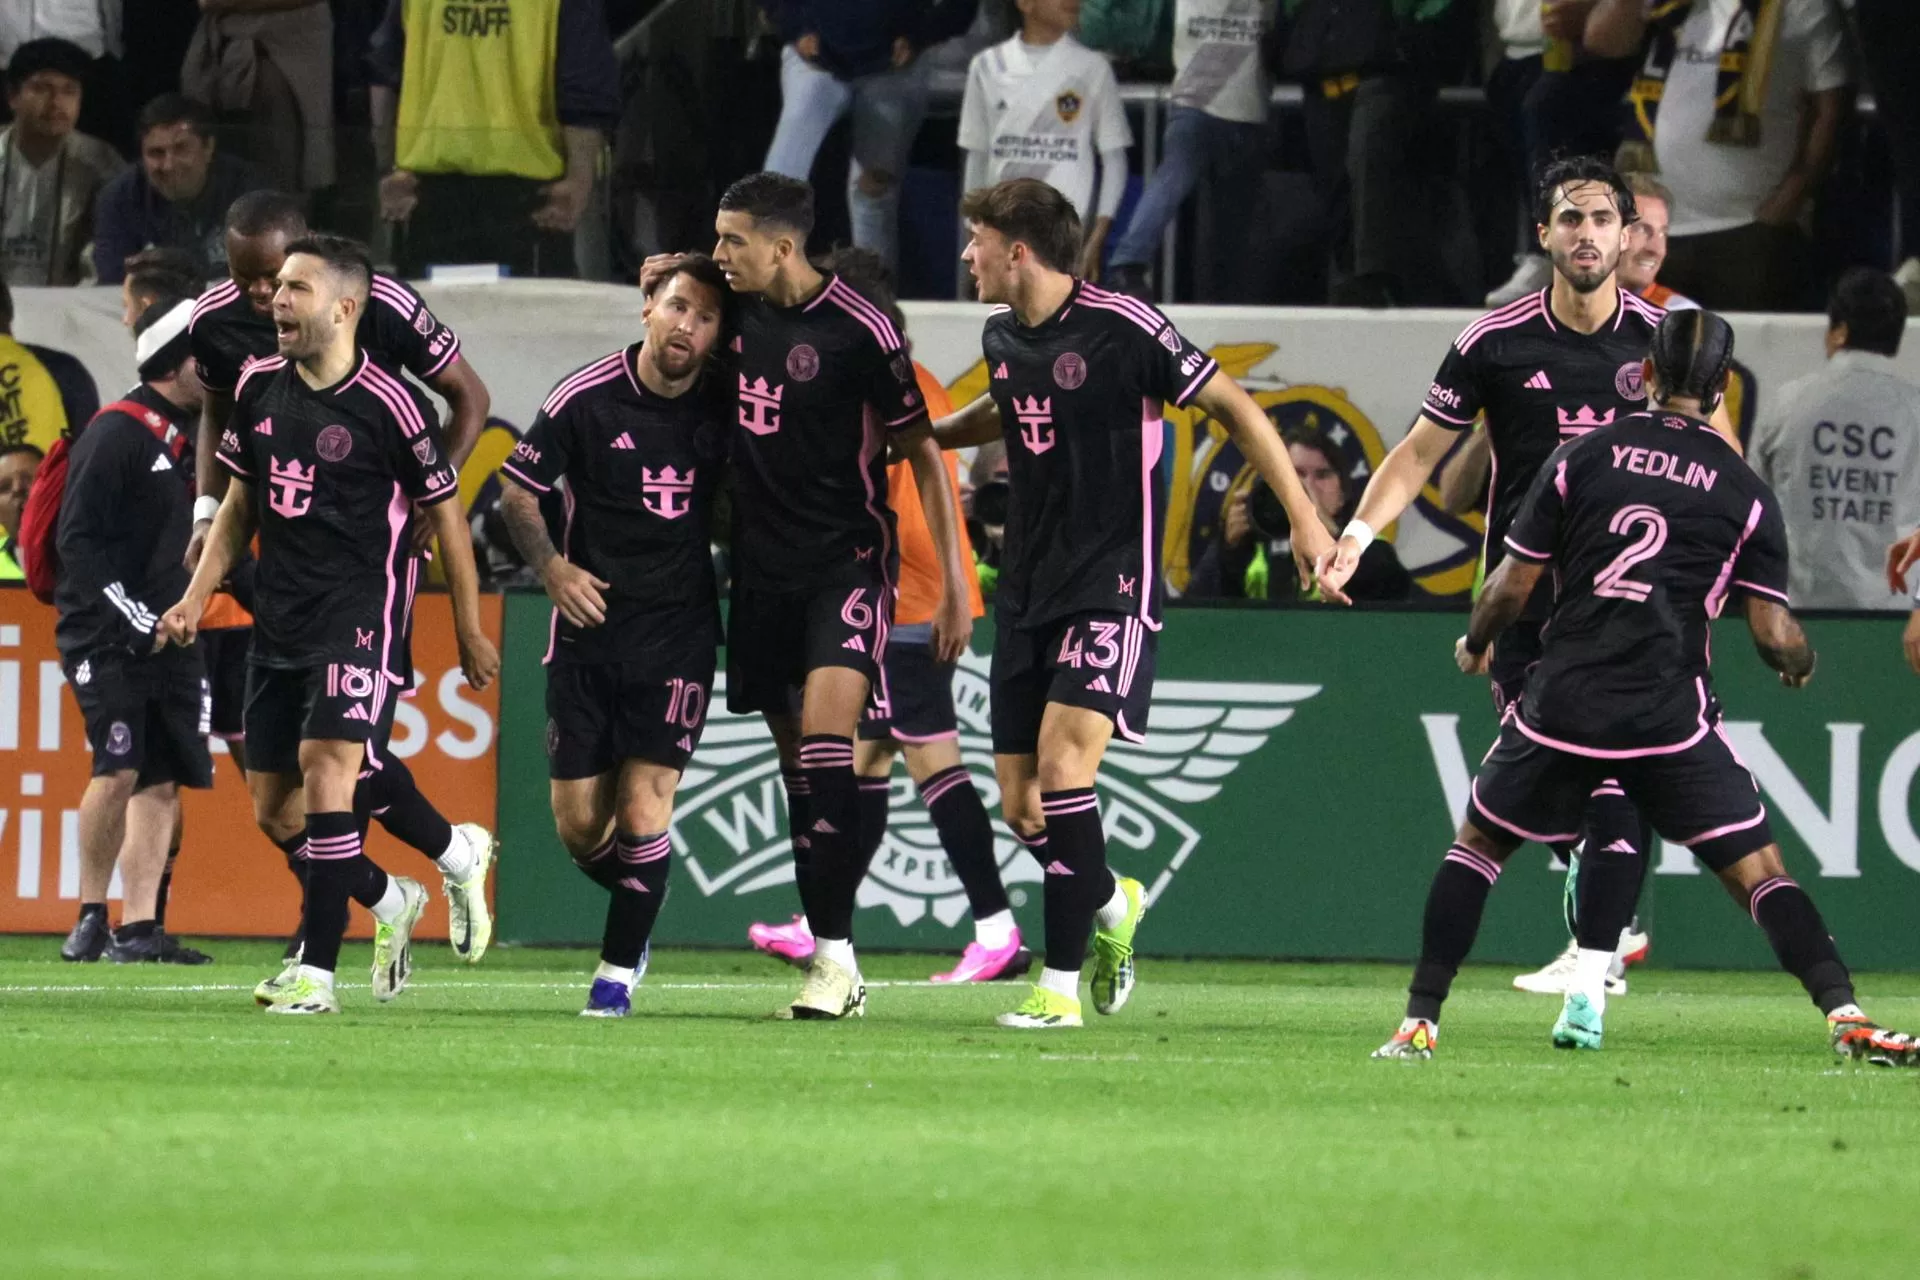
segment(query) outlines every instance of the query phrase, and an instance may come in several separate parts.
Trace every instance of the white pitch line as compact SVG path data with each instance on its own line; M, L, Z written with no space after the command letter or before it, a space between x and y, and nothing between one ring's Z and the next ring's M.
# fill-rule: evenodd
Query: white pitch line
M33 994L131 992L138 993L161 992L214 993L253 991L253 984L162 984L76 985L0 985L0 994ZM465 989L503 990L519 989L542 990L571 990L588 982L587 976L552 982L415 981L409 983L408 990L442 990ZM639 990L732 990L747 991L792 989L792 983L730 982L691 983L642 981ZM868 988L930 988L950 985L921 980L867 982ZM365 990L368 984L336 983L339 990Z

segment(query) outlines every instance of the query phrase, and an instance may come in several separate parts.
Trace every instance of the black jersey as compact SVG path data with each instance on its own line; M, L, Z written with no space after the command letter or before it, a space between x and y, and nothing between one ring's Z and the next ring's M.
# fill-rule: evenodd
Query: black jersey
M1622 288L1613 320L1591 335L1568 329L1552 317L1549 287L1482 316L1462 331L1448 351L1424 401L1422 412L1443 425L1465 431L1484 413L1493 463L1485 541L1486 571L1490 573L1503 557L1506 534L1543 461L1561 442L1608 424L1644 407L1643 363L1664 310ZM1530 603L1525 618L1544 617L1548 600L1543 592Z
M1698 742L1719 719L1710 684L1710 624L1734 589L1787 602L1788 549L1784 523L1774 495L1712 426L1689 416L1640 412L1559 447L1538 474L1505 541L1508 554L1536 562L1553 561L1554 603L1542 635L1543 654L1527 676L1519 717L1521 730L1540 742L1582 754L1617 757L1671 753Z
M261 546L255 584L253 661L270 667L303 668L342 662L375 668L403 685L411 677L406 644L419 562L411 553L412 504L431 505L457 496L457 476L446 456L438 422L422 392L360 351L353 372L329 389L312 390L289 361L278 356L251 363L237 384L235 412L219 444L219 460L236 476L254 486Z
M1022 627L1036 627L1075 613L1097 611L1136 616L1157 629L1162 588L1159 566L1163 506L1157 469L1162 448L1162 404L1187 405L1218 369L1215 360L1186 340L1157 308L1078 281L1060 311L1034 327L1023 326L1010 308L998 308L987 319L981 340L1008 453L1010 502L996 609Z
M555 611L548 661L619 662L636 660L659 645L661 626L718 628L717 591L711 553L711 516L727 434L725 388L700 384L674 399L649 390L635 373L640 344L636 343L574 372L558 384L501 470L535 493L547 494L565 478L563 556L607 583L605 622L589 628L577 628Z
M424 382L439 373L458 356L460 345L457 334L430 312L421 298L403 281L375 272L356 336L358 345L392 370L404 369ZM233 394L247 362L277 354L276 330L271 317L255 313L245 292L230 279L211 286L196 303L190 323L191 350L202 385L216 392Z
M888 505L886 444L889 434L925 418L925 407L904 341L885 313L834 275L822 291L804 305L782 308L756 297L743 300L737 344L737 423L731 453L734 470L733 547L735 581L744 587L775 591L805 590L892 579L897 553L894 516Z
M60 570L56 587L56 640L61 653L70 658L108 648L150 653L157 618L184 595L189 577L182 563L191 527L191 458L185 459L192 416L144 384L128 393L125 401L139 407L138 416L119 409L101 413L73 438L57 531Z

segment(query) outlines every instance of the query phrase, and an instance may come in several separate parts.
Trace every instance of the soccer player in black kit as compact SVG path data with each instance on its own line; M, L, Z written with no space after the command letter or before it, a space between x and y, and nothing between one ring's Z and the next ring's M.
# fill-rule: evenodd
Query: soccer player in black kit
M1005 436L1011 501L997 602L991 675L993 745L1005 819L1044 868L1045 967L1026 1001L998 1020L1003 1027L1040 1028L1082 1025L1078 981L1091 938L1096 960L1090 982L1096 1011L1108 1015L1125 1005L1134 982L1133 936L1146 904L1140 882L1110 872L1094 780L1111 735L1138 743L1146 733L1163 588L1159 562L1163 514L1158 474L1164 404L1196 404L1225 427L1287 507L1301 566L1332 546L1271 422L1247 393L1151 305L1097 288L1071 275L1080 239L1079 219L1062 193L1035 179L1016 179L969 193L961 207L971 235L964 254L983 301L997 304L982 333L991 391L941 423L936 433L944 448L972 446Z
M1672 313L1657 328L1645 373L1651 407L1566 442L1546 459L1503 533L1507 557L1489 580L1455 653L1462 672L1483 673L1494 641L1526 607L1552 564L1551 611L1519 702L1506 715L1500 738L1473 783L1468 814L1433 880L1404 1023L1374 1057L1431 1058L1442 1004L1475 938L1488 895L1509 856L1524 842L1571 839L1593 789L1612 777L1663 836L1690 848L1764 931L1782 967L1799 979L1828 1021L1831 1045L1842 1055L1893 1065L1920 1064L1914 1039L1876 1027L1857 1006L1850 976L1812 900L1786 872L1755 783L1720 728L1721 710L1710 684L1710 624L1730 600L1740 600L1760 656L1790 689L1804 686L1814 673L1815 655L1787 606L1788 544L1777 500L1707 419L1724 393L1733 349L1733 330L1718 316L1696 310ZM1606 968L1621 915L1579 918L1582 965L1551 1036L1559 1048L1600 1049Z
M774 738L787 784L797 886L816 944L801 994L781 1016L823 1020L864 1013L865 995L850 937L855 895L868 867L860 836L853 740L891 630L897 548L885 477L889 452L909 459L942 569L942 597L933 621L933 649L939 662L957 661L972 631L958 541L959 513L902 337L880 309L838 277L817 271L804 252L813 221L812 188L797 179L761 172L736 181L720 198L713 257L740 300L734 364L732 580L727 640L727 695L732 712L762 712ZM671 259L654 259L642 274L647 285Z
M1397 520L1459 438L1484 414L1493 470L1486 521L1484 570L1493 573L1505 555L1505 536L1544 459L1561 443L1618 420L1642 407L1646 393L1641 369L1662 310L1618 285L1615 274L1627 227L1635 218L1632 192L1611 165L1594 157L1557 161L1543 172L1536 192L1537 235L1555 265L1552 285L1478 318L1455 339L1433 380L1416 423L1377 468L1337 548L1316 566L1322 592L1330 600L1349 604L1342 590L1376 531ZM1617 787L1598 785L1587 821L1557 852L1568 856L1581 834L1585 837L1578 863L1576 916L1597 898L1608 916L1625 903L1624 926L1631 921L1649 863L1649 829ZM1490 674L1496 711L1504 715L1540 652L1540 629L1551 602L1543 587L1494 645Z
M559 836L579 869L610 893L600 958L583 1016L626 1017L671 871L670 825L676 788L704 728L720 639L717 588L710 546L713 506L731 424L732 391L707 364L724 335L731 294L717 266L703 255L688 255L654 283L643 313L644 339L577 370L559 382L504 465L502 511L517 548L542 579L555 608L546 665L551 803ZM561 549L554 548L538 500L563 482L566 517Z
M195 366L206 392L196 450L199 498L190 569L227 481L227 472L215 462L218 442L232 412L235 389L249 362L275 356L276 340L272 304L277 277L290 243L308 232L298 199L279 191L256 191L235 200L225 221L229 278L207 289L196 306L190 330ZM496 848L490 831L476 823L450 824L418 788L404 761L383 752L356 793L356 810L379 821L396 838L437 862L449 905L451 945L462 960L477 964L489 944L493 927L484 889ZM457 474L485 425L490 401L485 385L462 355L459 337L403 282L376 272L356 331L359 345L396 377L403 369L445 399L450 409L445 452ZM226 737L244 769L244 740L240 727L249 627L216 625L211 614L200 632L213 694L212 721L215 734ZM291 976L298 960L298 934L281 974L262 983L255 994L265 998ZM281 848L296 876L302 873L299 831ZM411 677L410 652L397 669Z
M333 979L351 897L369 907L377 923L373 988L382 1001L397 995L408 979L410 937L427 897L422 886L387 874L365 856L353 795L363 763L383 750L387 705L406 680L406 619L411 606L414 507L425 508L446 565L463 671L474 688L485 688L498 672L499 658L479 621L476 572L452 468L430 405L421 393L379 365L355 340L373 274L363 247L337 236L308 236L289 243L272 302L280 356L254 362L242 376L218 456L233 478L185 597L162 620L171 637L191 641L205 605L258 526L261 541L246 712L249 781L258 822L277 839L305 831L305 950L295 978L269 998L271 1014L338 1013Z

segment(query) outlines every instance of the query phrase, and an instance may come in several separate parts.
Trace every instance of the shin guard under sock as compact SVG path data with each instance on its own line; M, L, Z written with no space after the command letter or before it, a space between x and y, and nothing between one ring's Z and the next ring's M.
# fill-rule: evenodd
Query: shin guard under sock
M1433 879L1424 912L1421 956L1410 984L1406 1016L1436 1022L1459 967L1469 953L1477 935L1488 894L1501 873L1501 865L1480 852L1456 843L1449 849Z
M624 969L636 969L666 896L671 867L671 846L668 834L635 835L619 831L614 840L616 868L606 918L601 955L602 963Z
M853 743L846 736L820 734L803 736L800 749L800 764L808 785L807 809L810 820L805 834L810 844L812 892L807 907L808 920L815 938L842 941L850 939L855 894L865 870L858 846L859 808L857 781L853 769Z
M939 836L942 846L967 895L971 912L976 920L1008 909L1009 903L999 875L991 821L970 774L963 765L956 765L929 776L918 788Z
M1772 878L1755 887L1749 899L1750 914L1765 933L1783 969L1797 977L1823 1014L1856 1002L1850 975L1814 903L1801 887L1788 876Z
M1096 792L1090 787L1042 793L1041 802L1047 825L1044 873L1045 967L1061 971L1078 971L1084 964L1098 909L1111 898L1116 884L1106 863L1104 834Z

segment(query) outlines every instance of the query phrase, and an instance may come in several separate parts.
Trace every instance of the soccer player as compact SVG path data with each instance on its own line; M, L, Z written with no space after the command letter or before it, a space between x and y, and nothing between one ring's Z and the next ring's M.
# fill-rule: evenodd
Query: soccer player
M261 543L246 711L249 780L257 821L278 840L306 832L305 952L293 979L268 997L268 1011L281 1014L338 1013L334 977L350 897L371 908L377 923L372 987L377 998L389 1001L407 985L412 931L427 900L419 883L388 875L365 855L353 798L362 764L381 752L391 697L405 682L406 619L412 603L412 505L425 508L446 565L463 671L475 689L492 683L500 661L479 620L476 575L452 466L430 406L421 393L381 366L355 339L374 279L364 248L339 236L306 236L288 243L272 302L279 356L251 363L236 388L233 417L221 435L219 460L233 478L186 594L163 619L171 637L191 641L207 602L258 527Z
M1433 880L1425 911L1422 944L1402 1026L1375 1058L1431 1058L1443 1003L1477 932L1487 897L1508 858L1523 842L1571 839L1592 790L1611 777L1665 837L1688 846L1764 931L1782 967L1799 979L1828 1021L1831 1045L1840 1054L1895 1065L1920 1065L1920 1048L1912 1038L1875 1027L1857 1005L1850 976L1812 900L1786 872L1755 783L1724 735L1710 681L1710 623L1737 594L1760 656L1790 689L1808 683L1816 657L1788 607L1788 539L1776 498L1706 420L1725 391L1734 333L1722 318L1696 309L1666 316L1654 336L1646 373L1651 408L1569 441L1548 456L1502 534L1508 554L1487 585L1455 650L1461 671L1476 674L1553 565L1554 599L1538 657L1492 751L1472 785L1469 811ZM1596 1050L1602 1045L1605 980L1623 916L1602 916L1589 903L1579 920L1580 964L1551 1037L1557 1047Z
M720 639L717 589L710 546L713 507L729 431L732 389L707 361L724 336L731 295L718 267L705 255L688 255L654 283L643 312L643 340L577 370L558 384L505 464L501 511L525 562L539 573L554 604L552 639L546 659L551 804L559 836L580 870L610 893L600 958L583 1016L625 1017L672 868L669 830L676 787L703 729ZM538 499L565 480L564 549L554 548Z
M1317 569L1323 595L1347 604L1343 588L1376 532L1401 516L1459 436L1483 414L1493 473L1482 565L1491 574L1505 556L1505 535L1543 460L1561 443L1637 410L1646 396L1641 370L1654 329L1664 312L1620 286L1616 276L1628 226L1635 217L1634 197L1625 180L1604 160L1582 157L1555 162L1542 173L1535 197L1536 232L1554 267L1552 285L1484 315L1461 332L1443 360L1412 429L1376 470L1348 527ZM1650 831L1616 786L1597 784L1576 865L1571 838L1557 853L1569 859L1580 912L1592 897L1626 903L1630 920L1649 864ZM1540 652L1540 629L1552 599L1543 587L1495 645L1489 669L1496 712L1505 714ZM1525 989L1564 991L1572 959L1565 957L1517 984ZM1624 991L1624 965L1645 953L1646 937L1628 928L1619 941L1614 990Z
M1163 585L1160 571L1162 403L1196 404L1223 425L1287 507L1301 572L1332 545L1272 423L1247 393L1151 305L1096 288L1072 274L1081 228L1071 202L1037 179L1015 179L968 193L961 208L971 236L964 253L982 301L997 304L982 333L991 391L940 424L942 447L977 445L1005 435L1011 495L991 670L993 748L1005 819L1044 868L1045 967L1027 999L999 1024L1023 1029L1081 1025L1078 980L1092 934L1095 961L1090 983L1096 1011L1113 1014L1127 1002L1134 980L1132 941L1145 905L1141 883L1110 872L1094 780L1112 734L1136 743L1146 734Z
M271 309L278 275L290 242L308 233L298 200L284 193L258 190L235 200L226 219L226 249L230 277L202 294L191 328L193 354L206 394L195 458L200 497L188 555L191 568L227 484L227 473L215 461L217 445L232 411L235 389L248 363L276 354L276 328ZM355 797L363 823L376 817L391 835L437 862L448 901L453 949L467 963L479 963L493 929L484 886L497 849L490 831L477 823L450 824L420 791L404 761L382 751ZM369 305L359 314L357 342L392 374L404 369L446 399L450 410L446 455L457 474L484 426L489 406L488 390L462 354L458 338L403 281L375 273ZM229 593L215 594L200 625L213 698L212 725L244 770L246 763L241 725L251 618ZM258 994L269 994L298 965L299 934L289 941L286 966L280 975L261 984ZM297 878L305 872L296 830L282 852ZM404 689L411 683L410 636L403 636L399 666Z
M931 621L940 593L939 562L914 485L911 461L900 461L888 469L888 492L900 546L899 594L882 669L859 727L854 766L859 779L861 855L868 867L886 836L892 788L889 780L895 758L904 753L908 774L918 789L974 917L975 937L954 969L932 976L935 983L986 981L1021 976L1031 965L999 874L990 816L960 756L953 692L954 662L938 662L932 651ZM820 263L882 309L896 329L905 336L906 320L893 296L891 278L878 255L860 248L841 248ZM756 949L804 967L815 949L807 918L797 915L788 925L753 924L748 935ZM944 387L915 362L915 377L932 415L950 413ZM971 618L985 614L976 572L968 572L966 584ZM973 551L963 523L958 530L963 564L973 564ZM957 496L957 460L943 459Z

